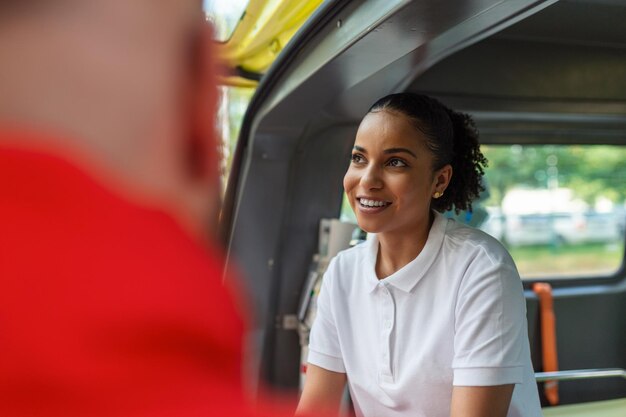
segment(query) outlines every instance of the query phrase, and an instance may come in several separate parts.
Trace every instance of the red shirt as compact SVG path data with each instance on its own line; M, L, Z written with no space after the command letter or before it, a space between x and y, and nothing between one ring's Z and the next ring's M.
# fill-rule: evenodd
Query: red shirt
M0 145L0 416L228 416L249 415L242 395L241 352L243 326L230 294L221 283L221 260L214 251L201 245L184 232L175 220L164 211L131 203L101 184L68 160L50 154L14 149Z

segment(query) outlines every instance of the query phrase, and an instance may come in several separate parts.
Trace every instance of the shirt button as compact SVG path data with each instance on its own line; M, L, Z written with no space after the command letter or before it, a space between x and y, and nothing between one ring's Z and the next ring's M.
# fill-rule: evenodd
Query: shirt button
M393 326L392 325L391 321L386 321L385 323L385 327L388 329L389 329Z

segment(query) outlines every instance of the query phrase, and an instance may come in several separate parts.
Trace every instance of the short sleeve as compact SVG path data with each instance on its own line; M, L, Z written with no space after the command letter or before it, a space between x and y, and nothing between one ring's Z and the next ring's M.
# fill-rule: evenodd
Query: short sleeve
M346 372L342 356L340 347L336 322L333 312L332 303L333 293L332 286L335 264L335 259L330 264L327 271L324 276L319 296L317 302L317 313L311 330L308 357L308 363L331 371L344 373Z
M518 384L523 382L524 347L527 342L526 310L521 281L515 267L505 263L495 264L487 259L475 259L467 270L459 289L455 311L454 357L452 366L454 371L453 386L488 386L510 384Z

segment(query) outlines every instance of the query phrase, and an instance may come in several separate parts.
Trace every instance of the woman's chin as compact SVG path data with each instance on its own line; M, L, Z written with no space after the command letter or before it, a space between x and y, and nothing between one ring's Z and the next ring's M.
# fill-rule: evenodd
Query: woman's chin
M360 229L367 233L373 233L375 234L380 232L382 228L382 226L381 225L373 224L373 222L361 221L360 222L357 218L357 223Z

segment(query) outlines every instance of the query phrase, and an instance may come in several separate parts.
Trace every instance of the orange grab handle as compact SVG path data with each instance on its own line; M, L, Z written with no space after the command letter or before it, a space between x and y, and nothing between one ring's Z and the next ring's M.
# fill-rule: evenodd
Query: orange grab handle
M552 286L547 283L535 283L532 288L539 300L539 310L542 352L543 372L549 372L558 371L558 364L556 338L556 320L553 305ZM549 380L544 382L544 393L550 405L557 405L559 401L558 382L554 380Z

